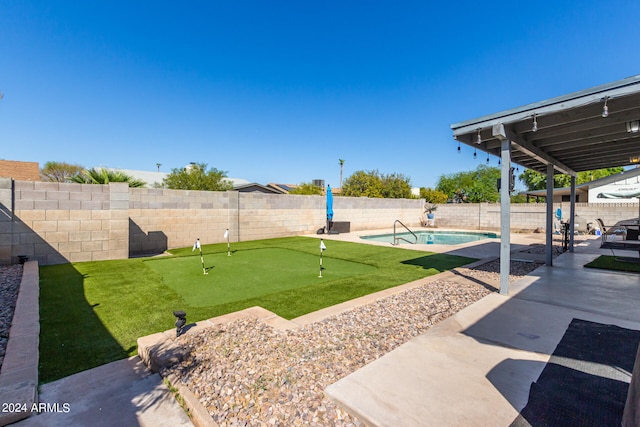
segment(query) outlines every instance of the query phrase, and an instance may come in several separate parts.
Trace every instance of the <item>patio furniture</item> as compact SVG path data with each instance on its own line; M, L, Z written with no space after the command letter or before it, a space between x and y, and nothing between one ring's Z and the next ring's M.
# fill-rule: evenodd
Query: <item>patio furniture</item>
M606 243L611 241L615 239L615 236L620 235L624 235L626 231L625 229L617 224L613 226L605 226L603 221L601 218L597 218L596 220L598 224L601 231L601 248Z
M637 259L632 259L624 256L624 261L635 261L640 262L640 240L638 240L639 231L635 227L637 226L629 221L620 221L613 226L607 228L601 219L597 219L602 231L601 248L611 250L613 255L615 256L614 250L630 250L639 252ZM619 235L623 237L620 240L615 238Z

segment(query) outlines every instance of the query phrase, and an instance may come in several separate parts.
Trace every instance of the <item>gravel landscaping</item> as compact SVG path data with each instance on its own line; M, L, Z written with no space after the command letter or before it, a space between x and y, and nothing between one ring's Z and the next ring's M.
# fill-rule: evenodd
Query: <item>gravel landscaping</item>
M173 374L196 395L216 423L222 426L362 426L359 422L324 396L324 388L413 338L445 319L497 289L499 281L499 260L470 269L456 269L461 276L473 278L467 281L445 280L425 281L424 285L303 327L297 330L279 331L256 320L248 319L239 320L221 327L212 327L197 333L184 335L177 339L188 351L188 355L183 362L164 369L161 373L165 376ZM515 280L527 274L541 264L512 261L510 279Z
M6 266L0 266L0 301L3 301L0 305L0 368L4 359L7 344L12 320L22 276L22 266L21 264Z

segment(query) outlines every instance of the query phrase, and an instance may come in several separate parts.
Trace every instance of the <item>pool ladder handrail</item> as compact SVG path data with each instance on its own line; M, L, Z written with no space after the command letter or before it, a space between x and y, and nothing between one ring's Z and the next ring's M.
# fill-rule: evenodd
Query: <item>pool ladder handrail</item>
M395 246L399 244L397 241L402 240L410 244L416 244L418 239L416 234L412 231L404 224L399 220L395 220L394 225L393 243L391 244ZM408 240L403 237L397 237L396 234L396 226L398 223L408 231L415 239L414 243Z

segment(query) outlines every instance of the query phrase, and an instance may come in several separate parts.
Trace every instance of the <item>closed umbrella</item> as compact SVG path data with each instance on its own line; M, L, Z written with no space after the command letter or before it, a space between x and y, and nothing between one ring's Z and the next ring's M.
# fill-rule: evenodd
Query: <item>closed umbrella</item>
M331 229L330 228L330 222L332 221L333 217L333 197L330 185L327 186L326 199L326 212L327 226L327 230Z

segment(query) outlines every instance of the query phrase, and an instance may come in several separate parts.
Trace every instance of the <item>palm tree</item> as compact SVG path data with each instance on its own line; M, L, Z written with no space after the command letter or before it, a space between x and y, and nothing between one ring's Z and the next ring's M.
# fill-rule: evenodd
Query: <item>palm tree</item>
M129 187L142 187L147 184L143 181L135 178L119 171L109 170L105 168L92 168L90 169L85 169L76 176L72 177L72 181L77 183L92 184L108 184L111 182L125 182L129 184Z
M160 168L162 164L160 163L156 163L158 173L159 171L160 173Z
M343 173L343 169L344 161L346 160L340 159L339 158L340 172L340 188L342 191Z

